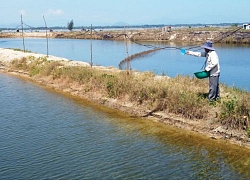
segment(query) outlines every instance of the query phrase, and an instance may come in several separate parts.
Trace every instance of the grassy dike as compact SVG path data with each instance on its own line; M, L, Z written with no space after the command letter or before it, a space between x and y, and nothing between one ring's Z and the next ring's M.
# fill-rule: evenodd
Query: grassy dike
M140 42L144 41L175 42L186 42L190 44L190 42L202 44L208 39L212 39L214 43L243 44L250 44L250 31L242 29L240 26L222 27L188 27L172 27L170 31L165 31L161 28L157 28L127 29L122 28L114 30L110 29L96 30L94 28L91 34L90 30L82 31L57 31L45 33L46 32L28 32L28 31L23 34L20 32L0 33L0 38L16 38L27 37L46 38L47 36L51 38L57 38L80 39L95 39L104 40L102 39L111 40L115 40L124 41L124 39L129 39L132 41L136 41Z
M133 116L149 118L168 124L207 135L214 139L224 139L233 143L239 144L250 148L250 93L221 84L221 100L214 102L208 102L206 95L208 88L208 80L200 80L194 77L182 76L171 78L164 76L158 76L150 72L142 72L130 71L129 74L125 71L119 70L115 68L107 68L95 66L77 66L70 65L70 62L49 60L45 57L36 57L31 55L15 59L7 63L0 60L2 67L2 71L13 73L29 78L36 82L70 94L111 108L120 110Z

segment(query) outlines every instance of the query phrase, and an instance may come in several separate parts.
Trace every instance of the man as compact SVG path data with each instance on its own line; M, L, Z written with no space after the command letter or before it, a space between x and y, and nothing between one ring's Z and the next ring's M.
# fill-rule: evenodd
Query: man
M205 52L199 52L187 51L186 54L199 57L206 57L206 64L205 71L206 71L210 72L209 81L209 92L208 97L209 101L213 101L219 99L220 97L219 83L220 69L219 60L218 56L213 47L213 43L211 41L207 41L203 46L200 47L204 48Z

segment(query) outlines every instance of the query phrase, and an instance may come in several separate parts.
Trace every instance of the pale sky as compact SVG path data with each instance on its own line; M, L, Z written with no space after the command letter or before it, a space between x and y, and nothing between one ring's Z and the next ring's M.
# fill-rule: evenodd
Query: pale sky
M148 0L150 1L144 0L3 0L0 4L0 27L14 27L20 25L21 19L21 13L23 18L23 22L31 27L44 26L43 16L44 16L49 27L58 26L67 26L67 23L72 20L74 21L74 26L90 26L91 24L94 26L113 25L118 22L123 22L129 25L162 24L191 24L202 23L207 24L230 23L235 23L250 22L250 0Z

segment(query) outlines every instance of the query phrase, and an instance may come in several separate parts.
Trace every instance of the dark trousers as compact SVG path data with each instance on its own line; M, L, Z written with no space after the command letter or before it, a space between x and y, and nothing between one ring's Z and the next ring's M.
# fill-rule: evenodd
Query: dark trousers
M219 83L219 75L217 76L210 76L209 79L209 92L208 99L211 101L215 100L219 98L220 98L220 94Z

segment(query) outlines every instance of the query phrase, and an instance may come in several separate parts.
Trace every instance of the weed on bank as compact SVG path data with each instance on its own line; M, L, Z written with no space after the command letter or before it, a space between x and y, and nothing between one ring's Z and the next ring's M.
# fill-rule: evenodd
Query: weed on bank
M192 77L184 76L179 76L172 78L168 78L165 76L158 76L151 72L142 72L140 73L132 71L128 74L124 71L77 66L66 66L63 62L57 61L48 61L47 58L34 58L32 55L31 57L14 60L11 64L11 69L16 70L23 70L29 72L30 76L50 77L54 80L66 80L69 87L73 83L78 83L82 88L82 93L91 92L97 92L108 98L112 98L129 101L148 110L157 111L162 111L167 113L171 113L190 119L195 119L200 120L204 119L219 123L228 128L245 130L250 138L250 124L249 120L250 114L250 94L247 92L236 88L228 87L222 84L221 85L221 99L217 101L211 102L207 100L208 82L207 80L200 80Z

